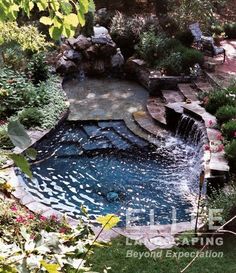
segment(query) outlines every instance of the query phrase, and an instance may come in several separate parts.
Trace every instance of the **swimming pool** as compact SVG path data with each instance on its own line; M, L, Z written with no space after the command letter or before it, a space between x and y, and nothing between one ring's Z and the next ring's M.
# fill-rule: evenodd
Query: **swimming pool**
M66 121L47 136L34 145L38 152L37 160L31 164L34 178L30 180L18 172L27 190L40 202L74 218L81 217L81 205L86 206L92 218L109 213L115 213L123 219L120 225L124 225L127 211L135 210L135 216L139 216L139 219L133 221L135 225L146 225L150 223L150 211L153 209L155 224L167 224L171 222L172 208L176 208L176 222L189 221L193 210L194 198L198 191L198 177L201 170L201 164L202 154L201 147L187 142L177 137L172 135L160 144L159 148L133 134L126 126L124 122L120 121L104 121L78 122Z

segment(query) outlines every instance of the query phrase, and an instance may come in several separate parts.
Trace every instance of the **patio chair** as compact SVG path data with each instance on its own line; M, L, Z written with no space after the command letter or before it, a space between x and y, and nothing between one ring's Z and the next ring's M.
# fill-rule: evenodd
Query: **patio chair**
M203 38L207 38L211 36L207 36L203 35L203 34L200 28L199 23L196 23L189 25L189 28L191 32L194 37L194 41L199 49L201 46L201 39Z
M211 37L202 37L201 40L201 48L203 52L212 57L218 56L219 55L223 55L223 63L225 62L226 54L226 52L224 48L220 47L214 45L214 39Z

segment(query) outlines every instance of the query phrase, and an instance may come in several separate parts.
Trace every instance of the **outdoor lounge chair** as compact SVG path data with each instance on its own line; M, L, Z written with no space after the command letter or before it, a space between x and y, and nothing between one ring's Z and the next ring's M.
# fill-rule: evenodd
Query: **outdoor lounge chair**
M214 41L212 37L202 37L201 40L201 48L203 52L212 57L218 56L219 55L223 55L223 63L225 62L226 54L226 52L224 48L220 47L214 45Z
M194 41L199 49L201 46L201 39L204 38L210 38L210 36L204 36L200 28L199 23L193 23L195 24L191 24L189 27L189 28L191 32L194 37Z

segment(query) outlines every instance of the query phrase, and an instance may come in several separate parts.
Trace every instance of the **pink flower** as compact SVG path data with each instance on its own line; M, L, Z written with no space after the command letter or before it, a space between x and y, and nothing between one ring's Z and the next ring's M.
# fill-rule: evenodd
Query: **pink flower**
M28 219L34 220L33 219L35 218L34 214L30 214L28 215Z
M217 134L217 138L216 136L217 140L223 140L223 137L221 133Z
M211 120L210 119L208 123L209 127L210 127L214 126L214 122Z
M13 205L10 209L15 212L19 209L15 206L17 205Z
M204 149L206 150L204 151L210 151L210 146L209 145L205 145Z
M47 219L48 218L42 215L40 217L41 222L42 221L46 221Z
M16 218L16 222L21 223L25 223L26 219L22 216L19 216Z
M54 214L52 214L50 218L51 218L52 221L57 221L58 219L58 217Z
M221 143L218 147L217 151L220 152L222 152L224 149L224 145L222 144Z
M59 229L59 233L64 233L62 234L66 233L67 229L66 227L62 227Z
M234 137L236 137L236 130L234 133Z

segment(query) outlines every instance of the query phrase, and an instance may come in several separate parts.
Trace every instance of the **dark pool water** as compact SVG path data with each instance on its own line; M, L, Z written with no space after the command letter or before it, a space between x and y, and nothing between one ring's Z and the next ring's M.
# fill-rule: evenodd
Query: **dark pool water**
M109 213L114 213L122 217L121 225L125 225L125 217L127 209L141 210L135 216L139 215L139 219L133 222L137 225L147 225L150 221L150 209L154 209L155 217L155 224L166 224L171 222L172 209L177 208L177 222L188 221L193 210L193 206L191 201L198 190L198 177L201 166L201 155L199 147L185 143L176 137L171 137L158 148L131 133L122 121L113 121L109 122L67 122L60 126L52 133L38 142L35 147L38 151L37 163L32 164L34 179L30 180L22 176L27 190L43 203L55 209L72 217L77 218L81 216L80 205L86 206L92 218Z

